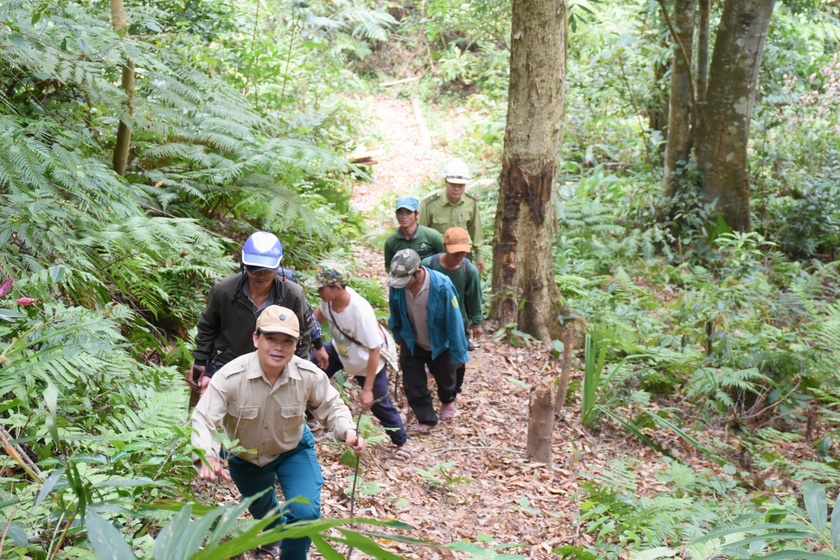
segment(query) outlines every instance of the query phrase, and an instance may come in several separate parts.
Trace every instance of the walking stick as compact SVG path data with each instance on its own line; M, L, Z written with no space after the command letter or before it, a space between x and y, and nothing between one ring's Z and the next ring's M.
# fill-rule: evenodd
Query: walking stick
M356 457L356 463L354 471L353 481L351 491L350 516L351 520L354 516L356 495L356 489L359 476L359 472L361 461L361 456ZM365 412L365 408L362 408L357 419L355 430L356 430L357 438L361 436L359 431L362 418ZM371 403L371 407L375 404L386 398L388 392L376 399ZM350 545L347 555L348 560L355 548ZM354 528L355 524L351 523L350 528Z

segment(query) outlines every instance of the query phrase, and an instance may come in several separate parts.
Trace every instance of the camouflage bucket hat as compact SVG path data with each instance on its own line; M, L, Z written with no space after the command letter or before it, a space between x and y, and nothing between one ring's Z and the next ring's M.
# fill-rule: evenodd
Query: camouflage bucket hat
M346 286L347 273L341 265L334 263L323 263L316 268L315 277L315 285L317 288L331 286Z

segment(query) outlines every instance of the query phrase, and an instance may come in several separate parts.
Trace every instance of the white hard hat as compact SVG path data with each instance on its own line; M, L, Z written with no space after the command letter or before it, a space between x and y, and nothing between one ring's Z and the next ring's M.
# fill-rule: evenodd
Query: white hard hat
M465 162L460 159L453 159L447 163L444 171L445 181L456 184L466 184L471 178L470 170Z

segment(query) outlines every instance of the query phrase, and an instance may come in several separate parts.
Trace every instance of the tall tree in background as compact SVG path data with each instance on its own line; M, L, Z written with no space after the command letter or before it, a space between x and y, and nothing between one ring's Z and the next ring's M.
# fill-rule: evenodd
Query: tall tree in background
M717 211L731 228L743 231L749 229L750 196L747 157L751 115L755 100L759 70L775 0L725 0L710 66L706 68L709 12L708 3L701 1L697 81L692 80L691 53L689 45L693 44L695 0L679 0L675 7L672 29L674 51L669 128L666 150L665 177L666 192L672 196L682 189L695 187L686 181L676 181L673 171L687 160L693 146L695 164L701 178L703 198L707 202L717 201Z
M554 278L552 244L556 230L555 179L560 150L565 99L566 29L566 0L514 0L512 16L509 95L499 200L494 227L492 288L497 297L491 306L491 316L501 320L502 324L517 323L519 329L543 340L560 337L561 326L557 318L561 311L560 295Z
M692 119L695 113L692 108L696 107L692 75L693 39L695 12L695 0L675 0L674 17L668 20L672 35L672 53L667 138L664 161L664 180L668 194L673 195L678 183L676 177L680 168L685 166L690 154L692 138ZM667 17L667 11L662 13Z
M754 106L759 72L766 38L775 0L727 0L724 5L709 72L709 82L706 94L707 103L699 114L696 147L697 167L703 178L704 198L709 201L717 199L719 212L730 227L745 232L750 226L749 174L747 167L747 151L752 111Z
M132 133L126 121L133 113L133 100L135 88L135 65L131 59L125 61L122 68L121 85L126 94L125 114L120 116L116 142L113 155L113 168L120 175L125 175L130 147ZM111 18L114 31L123 37L127 37L128 29L125 13L124 5L122 0L111 0Z

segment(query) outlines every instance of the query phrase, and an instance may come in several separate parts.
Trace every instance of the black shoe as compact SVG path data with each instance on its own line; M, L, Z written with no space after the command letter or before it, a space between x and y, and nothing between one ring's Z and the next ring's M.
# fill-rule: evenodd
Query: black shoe
M274 560L278 560L280 556L281 550L281 540L271 544L259 546L256 550L258 558L262 558Z
M467 350L470 351L474 351L475 349L475 347L471 341L468 341Z

